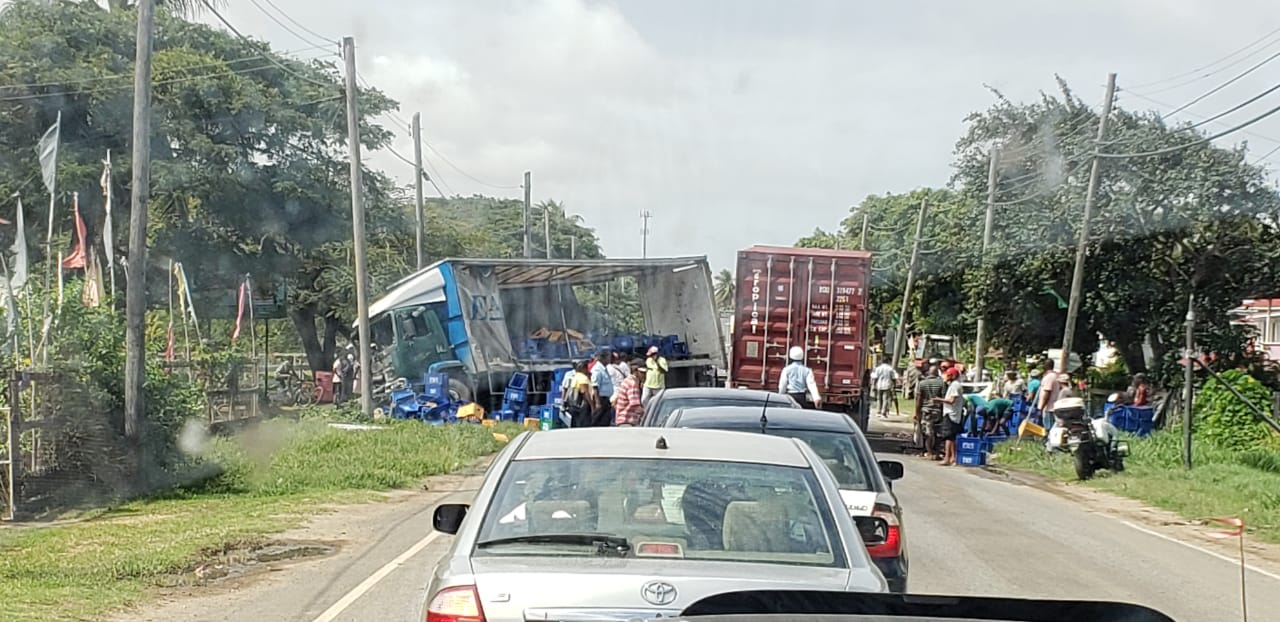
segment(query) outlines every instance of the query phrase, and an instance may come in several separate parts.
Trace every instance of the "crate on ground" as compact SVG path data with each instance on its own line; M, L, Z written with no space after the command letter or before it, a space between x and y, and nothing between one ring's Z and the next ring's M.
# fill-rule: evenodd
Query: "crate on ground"
M966 434L961 434L957 439L957 453L972 453L984 451L987 447L984 437L977 437Z
M957 464L964 466L981 466L986 465L987 453L983 451L968 453L957 453Z
M1110 410L1108 418L1111 424L1121 431L1135 434L1141 438L1150 435L1153 430L1154 408L1146 406L1118 406Z

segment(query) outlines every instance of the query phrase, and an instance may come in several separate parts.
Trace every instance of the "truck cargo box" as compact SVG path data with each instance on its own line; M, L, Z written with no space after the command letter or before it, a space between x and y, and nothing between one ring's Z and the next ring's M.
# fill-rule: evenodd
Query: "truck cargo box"
M788 362L788 350L793 346L805 347L806 363L814 372L818 387L830 407L856 413L866 411L865 387L867 366L866 307L871 261L870 252L763 246L756 246L739 252L737 258L735 314L730 367L730 386L777 391L781 372Z

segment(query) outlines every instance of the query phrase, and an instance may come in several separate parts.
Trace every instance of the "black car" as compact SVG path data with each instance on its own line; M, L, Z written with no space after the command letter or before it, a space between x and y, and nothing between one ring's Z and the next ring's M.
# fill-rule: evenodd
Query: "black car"
M889 530L883 542L867 546L868 553L895 592L906 592L908 562L901 508L890 484L903 476L903 467L900 462L876 460L874 452L853 419L843 414L793 408L720 406L679 409L666 419L665 427L714 429L779 435L805 440L824 459L836 479L851 516L873 516L885 520Z
M667 388L653 397L646 407L640 426L653 427L663 427L669 416L676 410L716 406L737 406L761 408L799 408L800 404L788 395L755 390L725 388L721 387Z

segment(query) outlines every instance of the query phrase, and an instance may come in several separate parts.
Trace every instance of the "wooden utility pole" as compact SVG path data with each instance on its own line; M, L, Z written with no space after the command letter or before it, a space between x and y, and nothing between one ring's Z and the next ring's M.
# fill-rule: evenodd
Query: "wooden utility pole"
M1057 369L1062 372L1066 371L1073 348L1075 328L1081 299L1085 262L1087 255L1090 223L1100 179L1101 158L1096 155L1096 150L1100 149L1105 138L1106 126L1113 105L1116 79L1116 74L1112 73L1108 75L1105 97L1099 122L1094 156L1092 158L1091 171L1084 206L1084 212L1077 243L1077 247L1063 340L1062 352Z
M1188 295L1188 304L1185 319L1185 347L1184 356L1185 362L1183 396L1184 409L1183 426L1183 457L1184 467L1189 470L1193 465L1192 442L1193 407L1193 358L1195 354L1194 332L1196 319L1194 308L1194 292Z
M154 0L139 0L136 4L137 17L132 144L132 165L130 221L126 294L126 341L124 430L127 439L141 452L141 439L145 416L144 386L145 382L146 241L150 170L152 63Z
M524 174L523 188L524 192L523 219L523 258L532 258L530 222L531 216L531 172L527 171ZM548 246L548 259L550 256L550 251Z
M987 266L987 255L991 242L998 171L999 148L993 146L989 155L988 193L981 251L980 264ZM985 364L985 357L987 348L985 319L986 315L986 309L984 304L984 308L979 310L979 316L977 322L975 349L975 378L981 383Z
M906 344L906 326L909 304L911 297L917 269L920 244L923 234L925 219L927 215L927 199L922 197L918 218L904 292L897 331L894 341L892 365L896 368L902 358Z
M642 258L647 258L647 239L650 231L649 228L648 223L653 214L648 210L641 211L642 227L641 233L642 237Z
M361 153L359 130L358 92L354 38L343 37L343 54L346 70L346 94L350 164L353 239L355 264L359 361L360 365L359 377L361 409L365 417L372 417L373 409L370 330L369 319L367 264L362 180Z
M416 268L421 271L425 266L425 251L424 247L425 227L425 213L423 193L423 166L420 119L420 113L414 113L412 120L412 134L414 146L415 187L416 209Z
M867 237L869 221L869 215L864 213L860 237L859 250L866 250L867 244Z

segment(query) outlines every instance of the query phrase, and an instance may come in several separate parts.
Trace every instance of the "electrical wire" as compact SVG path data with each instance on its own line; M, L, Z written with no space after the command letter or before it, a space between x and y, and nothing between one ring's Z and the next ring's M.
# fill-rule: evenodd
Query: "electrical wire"
M1209 69L1269 39L1280 32L1279 27L1225 56L1205 65L1177 75L1154 81L1133 85L1136 88L1143 88L1181 79ZM1212 73L1201 76L1196 80L1208 77L1228 68L1224 67L1216 70ZM1259 52L1255 51L1250 56Z
M1276 52L1265 59L1217 86L1209 90L1170 112L1162 116L1163 119L1181 112L1232 84L1280 57L1280 52Z
M1267 159L1272 155L1280 151L1280 144L1270 150L1266 153L1256 159L1253 163L1256 165Z
M264 49L264 55L269 61L280 69L297 78L325 88L334 88L336 85L319 81L299 73L276 60L269 49ZM242 33L224 17L216 9L209 0L200 0L201 3L225 26L241 39L247 43L259 48L259 44L246 36Z
M131 84L99 89L87 89L15 96L0 97L0 102L32 100L56 97L126 90L134 88ZM187 76L151 82L153 86L167 84L225 76L227 72L221 72L194 76ZM240 75L270 69L274 66L269 64L228 72L234 75Z
M256 8L271 20L292 35L302 41L308 44L315 44L314 40L302 35L278 18L255 0L249 0ZM320 39L327 42L332 45L341 46L340 42L326 37L320 37ZM277 7L276 10L287 17L289 16ZM290 21L297 23L291 17Z
M336 39L320 34L294 19L271 0L263 0L277 11L286 19L306 32L322 40L337 45L342 44Z
M518 184L512 185L506 185L494 184L481 180L470 174L455 164L434 147L424 137L422 140L423 144L451 168L468 179L480 185L495 189L511 190L512 189L521 189L522 185Z
M1265 119L1280 111L1280 105L1264 113L1233 127L1213 135L1179 145L1160 149L1143 152L1117 154L1113 153L1095 153L1097 157L1114 159L1138 157L1146 157L1171 153L1195 146L1202 145L1239 131Z
M1155 105L1165 107L1171 107L1171 104L1137 93L1131 91L1128 93ZM1280 143L1280 140L1254 132L1243 132L1245 133L1272 143ZM1181 114L1183 114L1202 119L1206 117L1189 111L1185 111ZM1225 127L1229 126L1227 122L1219 121L1214 122Z

